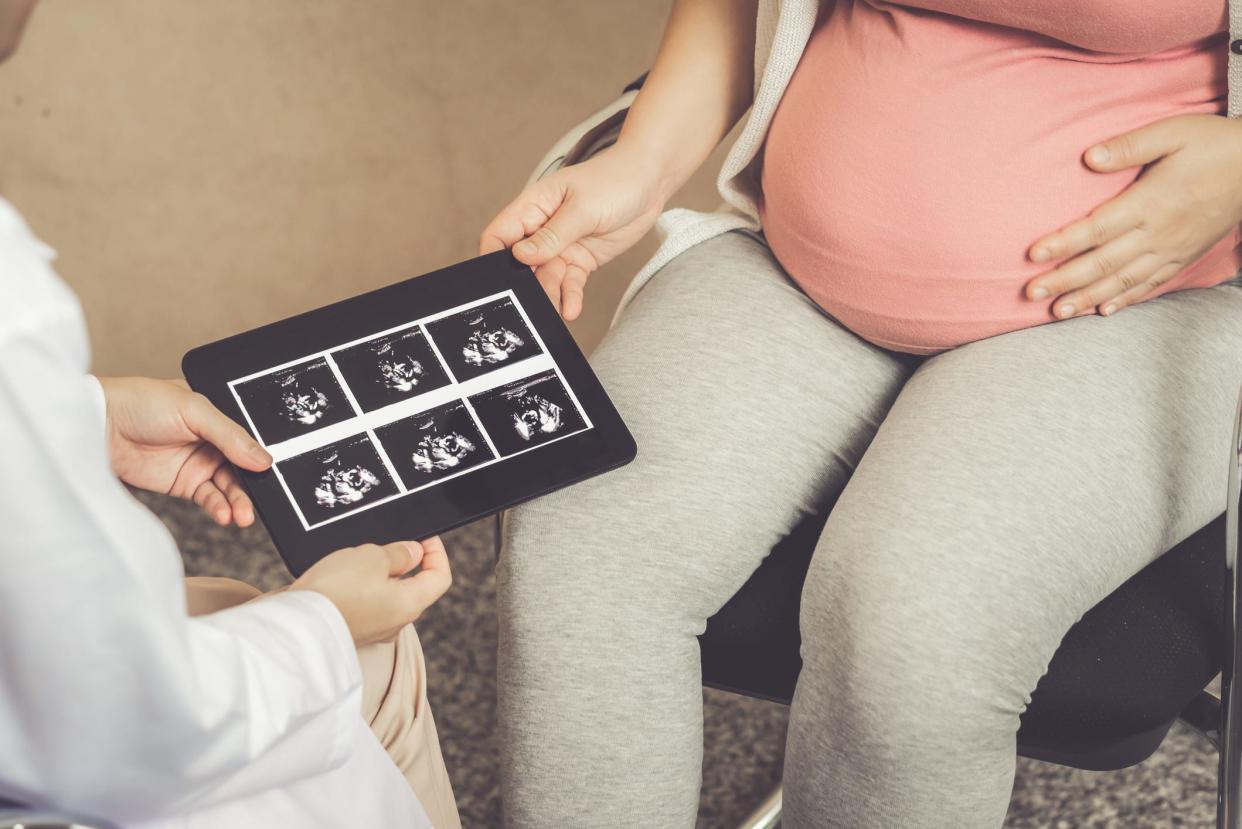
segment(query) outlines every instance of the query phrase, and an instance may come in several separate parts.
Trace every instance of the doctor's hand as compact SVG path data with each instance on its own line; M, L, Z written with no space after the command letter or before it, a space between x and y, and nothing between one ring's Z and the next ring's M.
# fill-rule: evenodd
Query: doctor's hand
M337 551L318 561L288 588L318 591L333 602L341 613L357 646L392 640L407 625L413 622L449 589L452 579L447 554L439 536L419 541L397 542L381 546L371 544ZM401 578L416 568L420 568L413 575Z
M1200 114L1168 118L1094 146L1085 153L1084 161L1093 172L1108 174L1144 166L1142 173L1127 189L1080 220L1035 242L1028 253L1034 262L1058 262L1057 268L1030 281L1025 289L1028 299L1050 301L1055 317L1066 318L1097 307L1104 316L1142 300L1205 253L1242 222L1242 120Z
M273 462L269 454L241 427L218 410L202 395L192 392L182 381L141 378L98 378L106 397L108 447L114 472L122 481L135 487L194 501L222 526L232 522L243 527L254 523L254 508L232 465L253 471L266 470Z
M515 258L531 267L550 299L566 320L574 320L581 312L586 279L593 271L631 247L652 227L668 196L652 161L645 155L619 143L582 163L566 167L528 187L490 222L480 237L480 255L511 247Z

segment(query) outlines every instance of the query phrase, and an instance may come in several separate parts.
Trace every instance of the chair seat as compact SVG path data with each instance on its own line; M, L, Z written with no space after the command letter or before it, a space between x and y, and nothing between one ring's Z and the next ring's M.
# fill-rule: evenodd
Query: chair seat
M1149 565L1094 607L1068 632L1023 714L1018 739L1020 754L1082 769L1117 769L1140 762L1153 752L1174 720L1220 670L1224 651L1224 520L1223 515ZM814 516L803 521L777 545L740 591L710 620L700 640L705 685L789 704L800 668L798 614L802 583L826 516Z

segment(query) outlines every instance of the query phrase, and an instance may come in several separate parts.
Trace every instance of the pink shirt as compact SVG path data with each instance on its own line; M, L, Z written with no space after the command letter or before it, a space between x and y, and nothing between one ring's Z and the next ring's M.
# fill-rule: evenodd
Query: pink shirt
M1024 284L1050 267L1030 262L1026 252L1036 239L1079 218L1128 187L1138 171L1104 175L1090 171L1080 159L1088 146L1162 118L1186 113L1224 113L1226 0L933 0L898 5L875 0L839 0L824 11L773 120L764 150L762 218L768 243L784 267L813 299L848 328L884 348L927 354L989 336L1053 321L1050 302L1032 302L1023 297ZM1236 230L1157 292L1209 286L1231 278L1242 266L1242 233Z

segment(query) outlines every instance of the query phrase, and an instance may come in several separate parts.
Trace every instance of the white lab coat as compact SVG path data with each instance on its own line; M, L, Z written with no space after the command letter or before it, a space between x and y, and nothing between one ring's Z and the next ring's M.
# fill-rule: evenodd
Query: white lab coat
M106 449L102 392L88 371L88 343L79 305L49 265L53 253L33 236L12 206L0 198L0 797L97 816L125 827L215 827L267 829L314 827L427 827L426 813L361 716L361 677L351 635L334 605L317 593L295 590L199 619L186 617L181 556L166 529L113 477ZM128 324L141 337L141 319Z

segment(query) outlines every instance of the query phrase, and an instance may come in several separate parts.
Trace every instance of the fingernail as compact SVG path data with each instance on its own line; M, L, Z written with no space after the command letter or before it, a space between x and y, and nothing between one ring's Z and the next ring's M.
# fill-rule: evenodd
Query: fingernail
M1110 158L1110 153L1107 147L1102 145L1099 145L1092 148L1089 152L1092 161L1098 163L1106 163Z
M251 446L249 453L253 458L260 461L267 462L271 460L271 456L264 448L256 444Z
M1058 312L1061 317L1071 317L1075 312L1075 306L1070 303L1065 303L1059 306Z
M1046 298L1048 295L1048 290L1042 287L1037 287L1031 291L1030 297L1035 300L1040 300Z
M533 255L537 249L534 243L527 239L525 239L514 245L513 250L514 254L529 255Z
M1032 261L1037 262L1042 262L1047 260L1050 255L1048 248L1040 246L1034 249L1031 254Z
M406 541L404 543L410 555L412 562L416 564L421 560L422 550L421 544L416 541Z
M1112 314L1117 308L1116 304L1110 303L1104 306L1101 310L1102 314L1106 316Z

